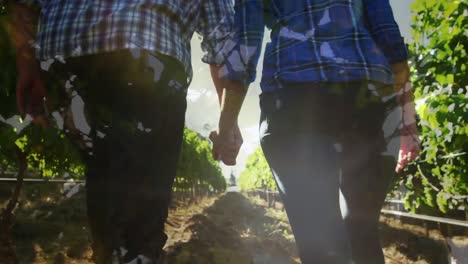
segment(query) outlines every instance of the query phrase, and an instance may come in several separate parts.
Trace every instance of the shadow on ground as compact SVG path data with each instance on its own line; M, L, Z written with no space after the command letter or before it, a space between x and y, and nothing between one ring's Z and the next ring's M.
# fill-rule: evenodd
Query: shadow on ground
M449 264L448 259L449 258L447 248L443 241L432 238L418 233L417 230L406 229L402 228L400 220L393 218L385 218L380 223L379 229L380 229L382 247L384 248L385 253L388 263L414 263L445 264ZM396 224L399 227L395 227Z
M17 254L21 263L28 264L32 263L39 264L61 264L65 263L70 264L78 263L83 264L90 263L91 251L89 246L90 242L90 238L87 223L84 192L80 192L69 199L65 199L62 193L62 187L57 184L29 184L24 186L18 207L15 211L14 223L12 233ZM0 194L2 201L6 201L9 196L10 185L1 185L2 193Z

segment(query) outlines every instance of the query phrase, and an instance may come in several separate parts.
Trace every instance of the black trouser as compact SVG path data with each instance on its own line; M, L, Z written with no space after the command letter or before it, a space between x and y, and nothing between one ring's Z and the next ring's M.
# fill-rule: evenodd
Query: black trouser
M87 207L90 227L93 238L94 255L96 263L111 263L112 255L122 248L129 252L125 257L129 260L141 254L156 260L168 238L164 233L164 224L168 215L168 208L183 136L186 101L187 80L182 67L177 61L169 57L160 55L155 56L142 51L133 50L82 57L68 60L66 64L55 62L52 69L61 76L67 73L71 76L61 97L65 110L61 112L65 125L65 130L69 136L77 145L83 155L86 166Z
M394 174L399 144L398 128L401 117L391 86L363 83L325 84L304 84L287 86L279 92L261 95L262 115L260 129L262 147L275 177L295 236L301 259L304 264L348 263L365 264L374 264L385 263L379 241L378 228L379 214Z

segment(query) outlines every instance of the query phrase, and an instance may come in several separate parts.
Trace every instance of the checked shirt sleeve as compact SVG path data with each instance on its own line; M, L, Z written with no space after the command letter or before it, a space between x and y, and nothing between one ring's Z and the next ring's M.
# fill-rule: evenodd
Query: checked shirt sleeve
M408 51L398 26L394 18L392 9L388 0L364 0L365 10L368 26L373 38L388 60L391 64L407 60L408 58Z
M222 77L234 81L239 81L246 85L252 83L256 77L256 70L261 51L264 34L265 25L264 16L265 11L264 0L236 0L235 7L234 29L232 34L232 38L224 53L224 61L222 69Z
M204 55L202 61L209 64L220 65L223 61L223 50L225 50L226 41L229 39L232 32L234 15L234 11L232 3L232 0L204 0L202 6L200 23L198 26L197 31L203 38L201 45Z

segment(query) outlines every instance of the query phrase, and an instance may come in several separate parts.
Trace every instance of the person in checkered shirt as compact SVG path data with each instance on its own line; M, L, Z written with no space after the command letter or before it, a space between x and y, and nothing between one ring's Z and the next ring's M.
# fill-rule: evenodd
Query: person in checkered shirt
M161 263L163 254L162 248L168 238L163 231L183 136L187 89L192 78L190 42L195 31L202 36L203 61L209 64L212 72L217 73L222 60L216 52L228 37L232 26L234 9L230 0L60 0L32 1L9 1L8 6L12 14L12 35L16 47L18 72L17 99L20 114L31 116L35 124L45 126L55 125L63 130L78 148L86 165L87 205L90 228L93 238L94 259L98 264L110 263L117 258L127 263ZM238 112L229 109L229 104L225 104L221 114L228 117L229 128L212 135L214 141L224 143L216 151L218 158L232 166L242 143L237 123ZM243 98L240 82L222 82L217 74L212 75L221 99L224 88L229 87L226 97ZM54 97L57 101L48 100L45 80L60 80L65 85ZM48 111L52 112L52 117L46 116Z
M264 51L260 101L261 114L260 133L262 149L273 173L295 237L302 263L333 263L384 264L385 260L379 241L379 216L389 187L395 178L395 172L399 172L419 155L419 145L414 98L409 79L408 53L388 0L235 0L234 36L225 50L225 61L218 74L229 80L242 82L246 87L255 80L257 66L263 46L265 27L270 31L270 39Z

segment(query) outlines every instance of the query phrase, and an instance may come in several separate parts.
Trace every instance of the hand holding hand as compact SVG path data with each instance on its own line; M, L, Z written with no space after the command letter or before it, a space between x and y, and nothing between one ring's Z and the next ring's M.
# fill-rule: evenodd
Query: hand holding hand
M210 139L213 143L213 149L212 151L214 160L222 160L225 165L232 166L236 165L236 160L241 147L243 143L243 138L237 123L233 124L228 124L220 122L219 134L216 130L210 133Z
M219 130L211 132L210 138L213 143L213 148L212 152L214 160L222 160L226 165L231 166L236 165L236 159L243 143L243 139L237 121L248 86L239 81L234 81L227 79L220 79L219 74L220 66L216 65L212 65L210 67L213 79L217 92L221 108L221 114L219 122Z

